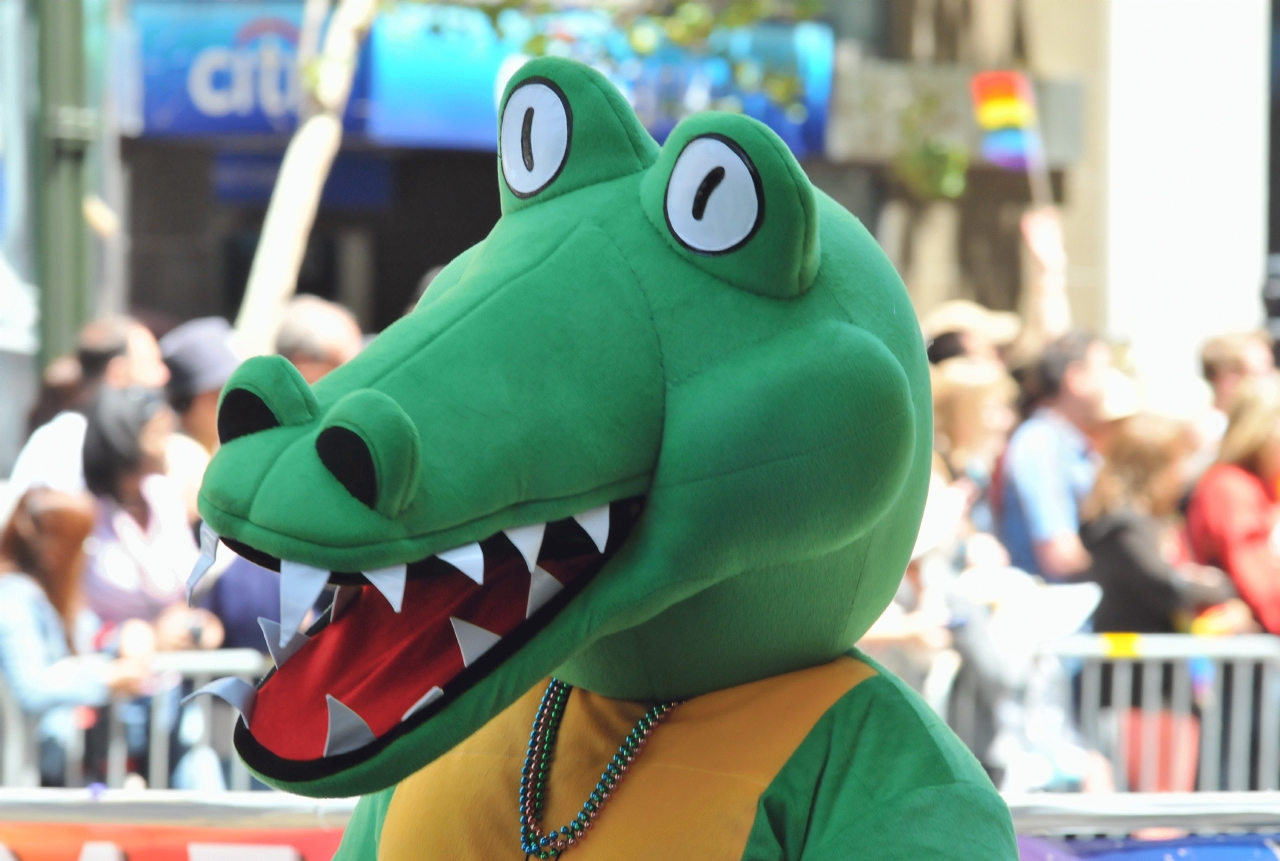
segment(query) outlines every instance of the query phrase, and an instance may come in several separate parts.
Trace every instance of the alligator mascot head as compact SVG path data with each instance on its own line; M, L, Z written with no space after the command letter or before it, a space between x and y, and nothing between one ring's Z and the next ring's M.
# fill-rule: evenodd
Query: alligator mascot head
M659 148L610 82L586 67L555 58L527 63L509 83L501 104L499 158L502 216L487 238L446 266L413 312L384 331L360 356L310 387L281 356L253 358L226 385L218 416L223 446L210 463L198 501L208 535L282 574L282 624L270 636L278 668L255 689L240 690L236 747L252 770L272 785L315 797L366 793L390 786L448 751L548 675L609 697L646 701L684 698L827 662L846 652L891 600L911 550L930 472L931 416L927 368L919 327L900 280L866 228L811 184L781 140L754 119L713 112L687 118ZM340 586L330 610L304 633L296 630L327 582Z

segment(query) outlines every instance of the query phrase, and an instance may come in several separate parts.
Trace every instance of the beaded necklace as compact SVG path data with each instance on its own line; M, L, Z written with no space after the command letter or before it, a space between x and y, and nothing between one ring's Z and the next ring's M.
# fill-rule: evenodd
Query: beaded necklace
M552 679L540 703L534 721L520 783L519 800L521 827L521 848L527 858L556 859L568 848L585 838L587 832L657 725L674 709L678 702L661 703L650 708L625 738L576 818L567 825L544 834L539 826L546 793L546 785L556 737L571 688L565 683Z

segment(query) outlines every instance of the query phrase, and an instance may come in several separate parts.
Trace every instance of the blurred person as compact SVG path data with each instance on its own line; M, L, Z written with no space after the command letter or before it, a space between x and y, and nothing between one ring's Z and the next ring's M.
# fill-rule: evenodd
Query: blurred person
M1141 412L1142 398L1137 382L1129 375L1114 367L1109 367L1103 381L1103 388L1098 424L1089 435L1094 450L1100 458L1105 459L1111 442L1123 428L1127 420ZM1188 427L1188 438L1194 435Z
M1213 407L1222 418L1222 431L1225 432L1227 416L1236 392L1242 383L1249 379L1268 376L1276 371L1270 346L1262 334L1246 332L1218 336L1207 341L1201 350L1200 358L1203 377L1213 390Z
M1277 502L1277 483L1280 479L1280 383L1273 377L1247 380L1238 387L1229 409L1229 422L1222 440L1218 460L1200 479L1192 492L1187 513L1187 534L1196 562L1224 569L1258 621L1268 633L1280 633L1280 545L1276 527L1280 512Z
M84 471L88 488L98 499L96 521L89 542L85 591L90 608L105 621L122 622L135 617L156 624L158 646L163 649L215 648L222 642L223 629L214 615L205 610L188 610L183 603L185 580L199 556L179 490L163 474L166 442L173 425L173 415L156 389L103 387L87 409L88 422L83 451Z
M10 485L15 497L31 487L47 487L73 494L86 490L81 456L87 423L82 410L102 387L119 389L131 386L163 387L170 377L162 358L158 345L150 330L128 317L115 316L93 321L82 329L76 342L80 379L63 410L34 431L18 455L10 475Z
M356 356L363 347L362 333L353 315L343 306L312 295L299 295L288 303L276 341L276 351L292 363L309 383L314 383L328 373Z
M231 346L232 328L222 317L207 317L189 321L174 328L160 340L160 348L171 375L165 390L170 404L176 415L179 431L170 435L166 450L167 475L179 486L186 504L189 522L194 524L200 520L196 504L199 487L210 458L219 445L217 426L217 407L222 389L240 362Z
M1196 419L1194 426L1200 438L1200 447L1191 464L1191 476L1199 476L1215 462L1228 422L1228 413L1236 392L1244 381L1273 375L1275 371L1274 360L1270 346L1264 336L1258 333L1247 332L1222 335L1208 340L1201 349L1200 358L1203 377L1212 389L1212 402L1208 410Z
M29 435L63 411L74 407L79 400L82 378L80 363L75 355L64 355L53 360L41 373L40 388L35 402L28 415L27 434Z
M160 340L161 349L172 374L166 392L182 431L171 435L166 449L167 475L181 488L190 524L200 520L196 502L203 473L219 444L217 429L217 407L222 388L240 362L231 346L232 328L221 316L192 320L175 327ZM279 574L259 566L222 547L214 568L207 574L195 599L199 606L216 617L223 630L223 647L267 650L258 619L279 620Z
M1074 331L1051 342L1024 375L1023 398L1030 415L1013 433L1002 461L998 489L1000 536L1014 565L1027 572L1058 580L1082 572L1090 565L1090 558L1079 536L1079 507L1092 490L1099 460L1089 436L1102 428L1106 383L1111 363L1107 345L1087 332Z
M935 419L935 451L941 456L952 476L970 483L973 489L973 507L970 513L973 528L982 533L995 533L995 524L987 496L998 460L1018 419L1012 407L1016 394L1016 385L1000 363L988 360L957 356L938 363L932 372L932 389Z
M1080 579L1099 584L1103 595L1093 618L1095 632L1173 633L1188 628L1191 618L1209 607L1238 599L1229 579L1219 570L1186 561L1180 538L1172 522L1184 490L1187 465L1193 450L1193 437L1181 423L1149 414L1138 414L1121 421L1110 444L1092 492L1082 508L1081 536L1093 563ZM1246 606L1232 609L1241 630L1247 630L1251 621Z
M922 325L929 361L936 364L957 356L961 356L998 361L1000 349L1008 346L1016 340L1023 326L1017 313L993 311L969 300L952 300L943 303L924 316Z
M36 721L41 779L44 785L61 785L65 771L67 744L75 730L74 706L104 706L111 696L131 697L143 694L147 681L145 661L155 643L150 627L133 619L119 627L106 626L85 605L81 581L84 565L83 544L94 523L94 503L86 494L72 495L46 489L31 489L22 496L0 539L0 669L21 709Z

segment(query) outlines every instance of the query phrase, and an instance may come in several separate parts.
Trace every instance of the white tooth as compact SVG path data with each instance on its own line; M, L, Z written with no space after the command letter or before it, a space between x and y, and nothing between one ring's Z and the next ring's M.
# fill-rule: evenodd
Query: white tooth
M284 647L301 625L327 583L329 576L329 571L282 559L280 566L280 587L281 629L279 646Z
M251 721L257 694L255 687L245 680L235 677L227 677L210 682L182 699L182 705L198 696L206 694L217 696L236 708L242 715L246 726Z
M573 516L574 520L583 528L602 554L605 549L609 536L610 526L610 505L604 505Z
M330 609L330 623L335 622L344 613L347 608L362 591L362 587L354 586L338 586L335 590L334 596Z
M563 585L550 574L540 567L536 567L531 575L530 589L528 595L526 618L530 617L543 606L562 589Z
M282 638L282 629L280 624L264 617L259 617L258 621L265 638L268 649L277 668L283 667L286 662L300 649L311 639L302 633L295 633L283 647L278 643Z
M352 751L376 740L375 735L364 720L356 713L332 695L325 694L328 708L328 732L323 756L328 757Z
M189 607L194 593L201 580L215 562L219 538L206 523L202 523L200 529L200 555L188 579L186 586L186 597Z
M478 584L483 584L484 574L484 556L479 543L473 543L438 554L438 558L459 570Z
M363 572L365 576L376 589L385 596L396 614L401 613L407 573L407 564L400 565Z
M452 617L450 619L463 657L464 667L469 666L501 640L501 636L471 623Z
M531 572L536 564L545 532L546 523L531 525L505 530L504 532L525 559L528 568Z
M439 686L433 687L408 709L401 718L401 722L407 720L414 714L426 706L443 696L444 692Z

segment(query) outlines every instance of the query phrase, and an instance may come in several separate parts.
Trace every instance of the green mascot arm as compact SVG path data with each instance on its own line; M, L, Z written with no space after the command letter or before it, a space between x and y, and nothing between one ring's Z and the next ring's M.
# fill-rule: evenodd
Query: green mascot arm
M377 793L361 797L346 827L340 847L334 857L333 861L376 861L383 822L395 790L395 786Z

